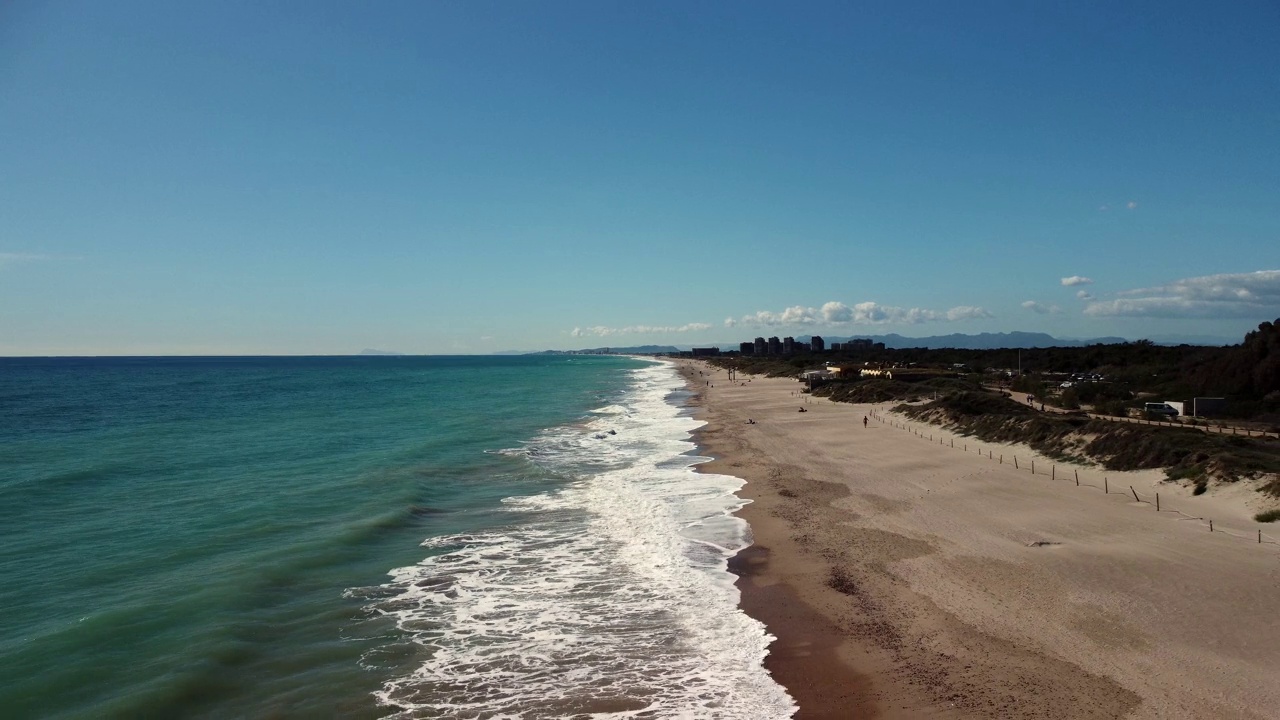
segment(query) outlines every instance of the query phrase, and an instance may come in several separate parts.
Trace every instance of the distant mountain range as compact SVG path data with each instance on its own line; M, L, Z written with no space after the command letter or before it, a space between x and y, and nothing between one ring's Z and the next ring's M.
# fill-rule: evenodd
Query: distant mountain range
M841 336L822 335L828 348L833 343L845 343L852 339L870 339L874 342L883 342L887 348L928 348L989 349L1059 347L1078 347L1099 344L1113 344L1131 342L1124 337L1110 336L1083 339L1073 338L1057 338L1045 333L1014 331L1006 333L954 334L912 338L897 334ZM605 353L628 354L655 354L687 351L694 347L719 347L722 351L736 350L739 344L719 342L690 345L647 345L620 347L604 347L565 351L499 351L496 355L543 354L601 354ZM1226 346L1238 344L1241 339L1209 336L1181 336L1165 335L1146 338L1160 345L1173 345ZM811 335L796 336L796 342L809 343Z
M957 334L912 338L894 334L868 337L874 342L883 342L887 348L930 348L987 349L1055 347L1073 347L1097 344L1112 344L1128 342L1124 337L1105 337L1086 339L1062 339L1043 333L1015 331L1007 333L982 333L975 335ZM852 339L865 338L869 336L833 337L822 336L829 347L832 342L844 343ZM807 343L812 337L806 335L796 340Z
M1006 333L954 334L913 338L896 334L843 336L822 336L828 347L833 343L845 343L852 339L870 339L874 342L883 342L887 348L935 348L983 349L1059 347L1077 347L1098 344L1113 344L1129 342L1126 338L1111 336L1084 339L1056 338L1046 333L1015 331ZM567 353L593 353L650 354L686 351L694 347L718 347L722 350L737 350L737 343L706 343L695 345L650 345L594 348L571 351L541 351L548 354ZM1162 345L1181 345L1225 346L1240 343L1239 339L1205 336L1151 336L1150 340ZM505 351L494 354L541 354L535 352L517 351ZM797 342L808 343L811 339L810 335L796 337Z
M879 336L823 337L828 346L834 342L842 343L854 339L870 337L873 342L883 342L887 348L929 348L988 349L1058 347L1079 347L1098 344L1116 344L1130 342L1124 337L1108 336L1084 339L1056 338L1045 333L1015 331L1006 333L982 333L975 335L955 334L914 338L893 334ZM1200 336L1194 337L1161 336L1148 339L1162 345L1195 345L1220 346L1236 344L1240 340ZM797 341L808 342L811 336L796 337Z
M606 347L587 349L564 351L548 350L539 352L521 353L524 354L654 354L678 352L683 348L667 345L643 345L641 346L619 347ZM508 352L495 354L516 354ZM688 350L688 346L682 349Z

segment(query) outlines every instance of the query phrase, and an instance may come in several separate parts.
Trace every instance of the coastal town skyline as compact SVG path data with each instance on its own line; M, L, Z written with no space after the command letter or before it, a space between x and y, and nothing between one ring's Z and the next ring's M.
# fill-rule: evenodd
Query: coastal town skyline
M0 355L349 354L371 347L413 354L486 354L505 350L734 342L738 336L899 334L909 336L1034 331L1065 338L1238 337L1280 314L1280 164L1277 10L1271 3L1136 3L1014 8L993 3L868 7L816 2L800 12L763 3L622 5L576 2L530 5L388 3L371 8L328 2L268 8L236 3L195 7L131 0L12 6L0 13L0 150L7 170L0 183Z

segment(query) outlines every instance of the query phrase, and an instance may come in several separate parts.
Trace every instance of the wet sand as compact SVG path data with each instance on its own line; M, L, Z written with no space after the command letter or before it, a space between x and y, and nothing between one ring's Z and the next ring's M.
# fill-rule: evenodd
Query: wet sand
M1251 541L1257 528L1250 516L1266 503L1241 486L1193 497L1188 489L1161 483L1161 472L1109 473L1093 467L1060 465L1018 446L979 443L923 425L923 437L898 427L886 406L851 405L802 396L796 380L755 378L740 386L707 364L680 361L705 422L697 441L714 460L700 469L746 479L742 494L753 501L740 513L751 525L755 543L734 560L745 611L764 622L776 638L766 665L800 704L796 718L1280 718L1280 546ZM1147 503L1160 492L1162 512ZM1106 475L1111 493L1100 490Z

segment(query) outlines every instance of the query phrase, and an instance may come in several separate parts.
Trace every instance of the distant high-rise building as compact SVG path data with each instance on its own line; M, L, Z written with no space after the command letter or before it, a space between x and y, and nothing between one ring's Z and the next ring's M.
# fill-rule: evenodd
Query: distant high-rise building
M755 346L753 342L741 342L740 345L740 355L753 355L754 353Z
M796 344L793 337L788 336L788 337L783 338L783 353L789 355L794 353Z
M781 340L776 336L768 338L768 353L771 355L780 355L782 348Z
M868 338L864 339L859 339L851 338L846 344L846 349L853 350L855 349L862 350L872 349L872 340Z
M768 351L767 343L763 337L756 337L754 340L755 355L760 356L766 355Z
M825 344L823 338L815 335L811 339L810 345L813 352L823 352L825 348Z
M843 344L836 342L832 342L830 348L831 351L836 352L843 350Z

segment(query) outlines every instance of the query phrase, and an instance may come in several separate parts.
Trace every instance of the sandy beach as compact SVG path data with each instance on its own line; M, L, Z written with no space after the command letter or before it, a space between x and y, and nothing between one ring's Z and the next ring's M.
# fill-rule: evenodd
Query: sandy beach
M1280 530L1262 525L1265 542L1259 545L1251 516L1267 502L1240 485L1193 497L1189 489L1162 483L1162 471L1114 473L1094 467L1057 464L1021 446L982 443L894 416L887 406L842 404L802 395L796 380L755 378L730 384L725 371L684 359L677 364L697 394L698 417L707 422L697 441L714 460L700 469L746 479L741 495L754 501L740 513L752 527L755 544L735 558L744 610L765 623L776 638L766 665L801 706L796 718L1280 718L1280 544Z

